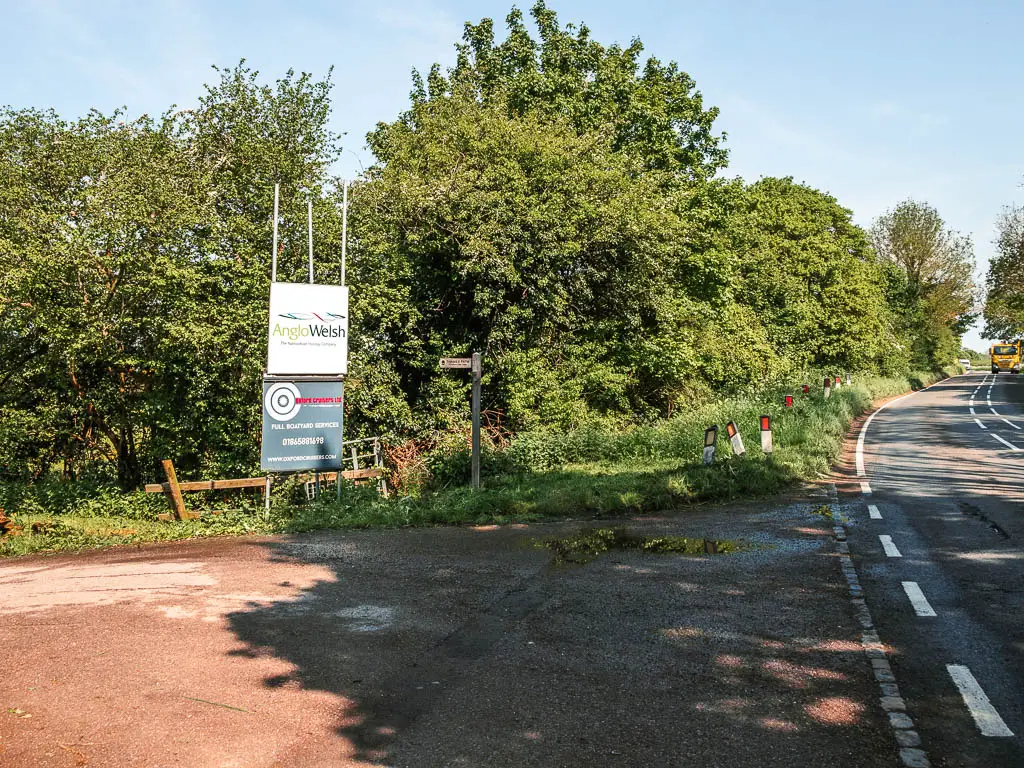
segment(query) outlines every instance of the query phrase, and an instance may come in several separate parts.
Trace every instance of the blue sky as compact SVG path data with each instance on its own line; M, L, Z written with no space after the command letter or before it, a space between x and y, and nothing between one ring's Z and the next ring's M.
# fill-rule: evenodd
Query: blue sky
M719 0L697 3L548 1L563 23L584 21L603 43L641 38L651 56L679 62L695 79L707 102L722 109L717 127L728 134L731 176L788 175L833 194L864 224L908 196L932 203L953 228L973 236L981 277L992 251L995 218L1005 204L1024 203L1024 84L1019 36L1024 26L1024 4L1016 0L934 1ZM390 120L407 105L411 68L450 63L463 22L489 16L501 23L511 6L510 0L468 3L442 0L255 2L180 0L112 1L0 0L8 34L0 51L0 103L16 107L53 107L65 117L76 117L94 107L106 112L124 104L132 115L192 104L213 75L209 65L231 66L243 57L271 81L289 68L321 75L334 65L334 130L347 133L340 172L350 176L372 161L362 138L378 120ZM978 349L988 345L973 330L964 341Z

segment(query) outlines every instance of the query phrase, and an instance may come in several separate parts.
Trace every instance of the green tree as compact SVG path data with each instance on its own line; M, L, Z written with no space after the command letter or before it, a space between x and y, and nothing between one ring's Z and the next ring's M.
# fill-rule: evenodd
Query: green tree
M538 366L563 373L563 390L577 392L598 412L645 410L652 395L697 366L685 339L667 333L681 314L695 319L701 304L722 299L730 278L721 261L685 247L692 193L664 191L663 172L646 171L638 157L616 151L607 135L580 133L560 119L540 115L512 118L505 109L455 97L415 105L416 119L393 124L369 137L379 161L355 197L357 249L353 282L388 298L387 326L373 329L382 344L391 349L406 392L446 398L448 383L434 381L437 356L484 348L498 367L491 392L503 393L517 423L531 422L536 402L525 402L518 388L535 389L526 380ZM663 337L672 337L660 360L652 360L646 349ZM665 373L666 358L677 358L678 371Z
M839 367L849 370L872 370L888 359L897 343L883 290L882 269L876 262L864 230L852 223L852 214L829 195L786 179L764 178L746 188L744 204L731 227L744 258L740 261L739 284L735 292L736 300L752 308L769 333L775 350L799 368L811 366ZM891 360L882 367L892 367Z
M996 254L991 261L986 280L987 293L983 312L986 337L1009 340L1018 338L1024 334L1024 207L1010 206L1003 210L997 222Z
M110 457L124 486L136 485L141 477L139 446L150 430L143 417L161 350L188 312L189 288L202 289L191 276L180 249L189 232L203 226L207 213L204 173L178 147L173 125L142 118L128 125L97 114L68 125L49 113L8 113L0 129L0 144L4 145L6 188L0 290L5 305L3 371L5 410L32 414L34 450L17 449L33 456L40 471L59 458L67 470L81 458Z
M253 469L258 446L259 378L264 356L272 185L279 180L292 192L285 202L295 226L284 228L283 274L299 271L300 187L311 190L329 220L336 218L331 203L318 197L334 148L325 128L329 85L289 73L272 88L256 84L256 74L241 66L222 75L194 111L169 114L157 121L144 117L129 124L95 113L70 124L51 113L8 110L0 119L0 174L4 209L0 219L0 419L4 437L0 465L7 474L39 474L57 466L71 476L85 466L110 465L122 487L133 487L153 472L156 458L174 456L185 471L237 472Z
M720 136L713 134L713 123L718 114L717 108L706 108L692 78L672 62L666 65L651 57L641 64L642 43L635 38L627 48L616 44L605 46L593 40L586 25L560 27L556 13L540 0L530 9L539 37L532 37L520 10L512 9L506 20L508 34L504 41L496 45L493 20L486 18L476 24L466 23L455 66L443 74L438 64L432 67L426 81L414 70L413 106L449 97L468 98L486 105L495 105L513 118L534 114L558 120L581 134L598 133L609 135L611 151L633 153L647 168L669 171L689 177L709 177L726 165L727 155ZM414 127L421 113L414 108L399 121L405 127ZM378 131L379 137L388 130L384 125Z
M901 322L912 341L914 364L921 366L935 366L951 362L960 347L959 339L976 317L977 288L973 280L974 262L973 246L969 238L949 229L937 211L926 203L906 200L876 219L871 230L872 243L879 256L897 265L905 277L904 296L897 302L905 308Z

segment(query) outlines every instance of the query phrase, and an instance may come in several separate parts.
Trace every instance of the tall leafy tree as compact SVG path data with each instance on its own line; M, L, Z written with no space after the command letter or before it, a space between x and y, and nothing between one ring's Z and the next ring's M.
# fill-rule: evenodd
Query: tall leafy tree
M539 115L511 118L504 109L454 97L417 105L415 123L398 122L370 138L379 162L356 197L358 249L353 271L371 292L383 291L409 308L377 332L395 353L396 364L409 393L429 392L437 356L483 347L499 365L507 404L521 401L514 394L529 368L566 366L578 377L604 378L605 386L591 386L586 397L596 409L628 410L643 400L643 384L625 373L638 371L630 346L662 334L667 317L721 297L729 281L722 264L684 247L691 194L663 192L660 172L645 172L640 159L616 151L606 135L580 134L563 120ZM373 268L371 280L360 276ZM533 410L523 403L523 417ZM536 364L523 368L526 357Z
M188 260L196 254L189 234L204 226L208 213L205 174L187 154L180 152L173 125L143 118L128 125L96 113L71 125L47 113L8 113L0 129L0 140L8 149L4 171L7 180L0 287L1 300L15 311L4 313L4 376L3 407L31 415L39 469L59 459L67 469L80 458L111 457L123 486L136 485L141 478L140 449L152 426L144 416L155 376L154 365L177 323L188 322L190 295L202 289Z
M513 9L506 18L507 37L496 44L493 20L486 18L476 24L466 23L455 66L445 73L435 64L425 81L414 71L413 105L454 96L500 107L513 117L535 114L556 118L583 134L594 132L608 134L612 151L630 153L641 159L646 167L698 178L709 177L726 165L727 153L712 127L719 109L705 106L693 79L674 62L664 64L654 57L642 62L643 44L636 38L626 48L616 44L606 46L592 39L587 25L561 27L555 13L540 0L530 10L538 35L533 37L521 11ZM421 113L413 109L399 122L412 127Z
M996 255L991 260L986 280L987 293L984 305L985 333L986 337L1010 340L1024 335L1024 207L1012 206L1005 208L997 221Z
M960 348L960 337L976 317L977 288L973 280L974 262L973 245L970 238L948 228L936 209L926 203L906 200L876 219L871 229L872 243L879 256L897 265L905 278L905 294L899 303L907 307L902 320L913 341L915 363L919 365L937 365L951 362Z
M736 301L753 308L767 330L776 351L797 366L839 366L854 370L875 369L881 361L889 359L897 343L883 289L882 270L876 262L865 232L852 222L852 213L827 194L786 179L765 178L747 187L741 212L730 226L737 239L736 245L745 255L740 264Z
M133 487L153 471L156 458L174 456L185 471L250 471L257 453L259 375L264 355L272 185L280 180L290 192L285 201L295 227L285 229L284 276L299 269L298 232L302 230L300 186L318 196L332 157L333 140L325 130L329 85L289 73L272 88L257 83L255 74L242 66L224 73L195 110L129 122L95 113L69 124L51 113L7 111L0 118L0 174L4 209L0 217L0 425L0 469L8 473L41 473L54 466L72 475L84 466L110 465L122 487ZM333 205L319 204L333 221Z

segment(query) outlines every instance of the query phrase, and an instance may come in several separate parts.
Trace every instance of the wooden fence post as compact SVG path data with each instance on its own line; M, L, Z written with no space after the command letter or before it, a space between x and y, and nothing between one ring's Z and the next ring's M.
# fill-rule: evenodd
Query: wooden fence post
M168 481L170 499L174 517L177 520L185 519L189 516L186 509L179 484L176 477L176 473L171 460L162 460L163 468Z

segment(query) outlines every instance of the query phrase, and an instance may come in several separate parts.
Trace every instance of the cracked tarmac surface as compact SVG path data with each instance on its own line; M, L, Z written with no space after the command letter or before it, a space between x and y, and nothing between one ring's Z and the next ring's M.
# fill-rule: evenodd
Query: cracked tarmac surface
M0 564L0 639L11 661L0 687L0 763L13 766L679 766L893 766L898 748L888 730L834 553L831 526L803 498L784 503L703 508L657 518L479 529L465 528L316 533L302 536L201 541L66 556L24 558ZM610 552L582 566L555 566L536 540L599 526L624 526L642 535L668 534L745 540L756 546L737 554L702 556Z

